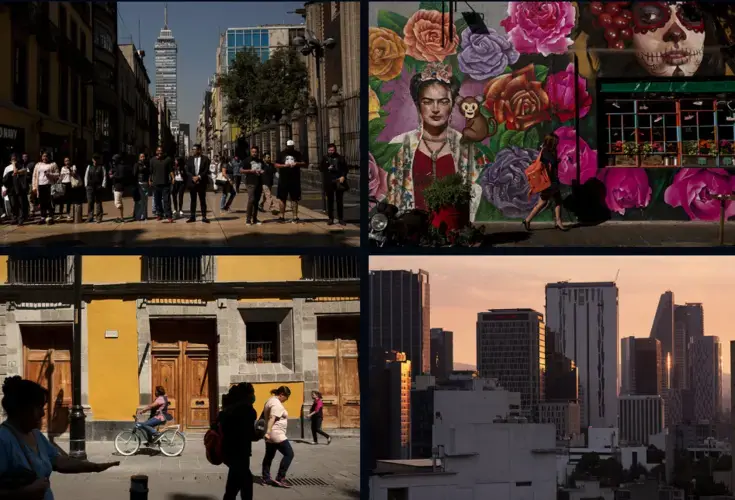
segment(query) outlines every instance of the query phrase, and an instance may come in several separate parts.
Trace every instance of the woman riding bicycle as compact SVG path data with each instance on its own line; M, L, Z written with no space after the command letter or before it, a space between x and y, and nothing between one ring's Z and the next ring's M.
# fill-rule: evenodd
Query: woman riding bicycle
M151 410L150 417L146 422L141 423L141 427L145 430L148 436L148 444L155 442L160 435L155 428L165 423L168 419L167 414L169 403L164 386L157 386L155 390L155 400L150 404L139 410L140 413Z

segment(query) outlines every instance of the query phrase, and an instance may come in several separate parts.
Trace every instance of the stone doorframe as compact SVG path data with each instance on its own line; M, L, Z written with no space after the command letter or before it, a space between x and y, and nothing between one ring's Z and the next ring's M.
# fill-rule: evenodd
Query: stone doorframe
M0 314L5 313L5 325L0 327L0 344L4 335L6 348L7 370L5 376L19 375L24 377L23 347L21 332L22 326L40 326L56 324L68 325L73 328L74 314L73 306L61 305L49 307L44 304L21 304L5 303L0 308ZM83 301L81 319L81 342L82 346L81 365L81 378L82 404L88 419L91 415L88 399L88 338L87 305ZM41 308L45 306L49 308Z

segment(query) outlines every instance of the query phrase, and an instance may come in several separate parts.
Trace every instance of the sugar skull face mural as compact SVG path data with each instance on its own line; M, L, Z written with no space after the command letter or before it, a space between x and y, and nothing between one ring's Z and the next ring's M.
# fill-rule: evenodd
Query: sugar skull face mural
M473 10L484 13L484 26L468 26L460 14L451 17L448 5L440 2L371 3L369 119L372 194L405 209L428 209L423 192L442 178L458 172L471 184L470 218L476 222L525 218L538 198L529 196L525 170L538 155L542 137L553 132L559 137L559 183L569 210L581 218L596 205L615 219L685 219L708 220L717 217L714 196L735 186L726 153L730 151L735 160L735 126L708 131L686 128L673 118L653 114L659 104L630 97L636 116L620 114L620 141L603 140L602 118L618 114L601 95L595 80L639 78L642 83L660 79L715 78L732 74L719 53L722 20L695 2L548 2L470 3ZM709 115L698 115L700 123L719 123L713 116L727 108L728 95L691 100L709 110ZM657 169L640 160L626 168L618 168L609 155L626 153L633 157L661 155ZM681 137L696 131L696 146L689 152ZM693 169L659 167L680 166L688 151ZM716 152L716 161L696 159ZM678 147L676 161L665 156ZM685 110L685 97L667 96L680 102ZM697 109L678 118L683 124ZM735 202L726 213L735 217ZM730 104L735 107L735 87ZM551 218L549 210L542 217Z

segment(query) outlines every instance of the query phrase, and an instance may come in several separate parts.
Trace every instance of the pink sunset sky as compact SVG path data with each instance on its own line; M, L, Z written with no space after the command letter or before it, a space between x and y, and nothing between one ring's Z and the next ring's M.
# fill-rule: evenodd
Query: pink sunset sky
M429 257L412 256L408 257L370 257L370 270L390 269L423 270L430 272L431 300L431 327L454 331L454 362L475 365L475 326L477 313L488 309L509 308L532 308L544 314L546 284L561 281L583 282L614 281L618 272L620 339L629 336L648 337L661 294L669 289L673 292L676 303L701 302L704 309L705 335L717 335L722 343L722 367L724 373L730 373L730 341L735 339L735 301L728 291L735 283L735 257L723 256L690 257L674 256L612 256L608 257L586 256L459 256Z

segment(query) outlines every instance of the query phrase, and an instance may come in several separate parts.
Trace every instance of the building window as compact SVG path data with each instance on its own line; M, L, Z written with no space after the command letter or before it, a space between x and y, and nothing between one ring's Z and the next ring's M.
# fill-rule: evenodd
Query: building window
M36 258L32 257L18 257L10 256L7 261L8 283L15 285L60 285L73 283L73 260L65 256Z
M319 280L349 280L360 279L359 266L359 259L356 257L344 256L304 256L302 259L302 274L304 279Z
M210 282L214 281L214 258L211 256L180 257L143 257L143 281L147 282L170 283L187 283Z
M276 322L246 322L246 361L249 363L280 363L280 325Z
M71 27L70 38L73 48L77 49L79 48L78 43L78 26L76 22L75 21L71 21Z
M79 47L82 54L85 59L87 59L87 39L85 31L81 31L80 34L80 45Z
M37 97L38 101L38 111L45 114L49 115L50 87L50 65L48 53L39 50L38 63L38 93Z
M88 107L88 89L86 83L85 85L81 85L80 89L81 95L81 107L80 111L81 125L87 128L89 120L88 111L87 105Z
M73 85L71 87L71 122L79 124L79 96L80 78L76 74L72 76Z
M59 66L59 89L58 108L59 118L62 120L68 120L69 102L69 74L68 69L65 65L61 64Z
M523 481L525 482L517 482L515 483L516 487L528 487L532 485L532 482L528 481Z
M113 52L113 39L110 32L107 28L97 22L94 27L94 41L95 45L109 52Z
M21 107L28 107L28 55L27 48L23 43L15 42L13 53L13 103Z
M387 500L409 500L409 488L389 488L387 491Z
M110 137L110 114L108 110L104 109L95 109L95 134L104 137Z
M66 37L68 36L67 32L68 20L66 8L62 5L59 5L58 22L58 26L62 34L62 36Z
M227 36L227 44L228 48L231 47L235 47L236 45L236 35L234 31L228 31Z

